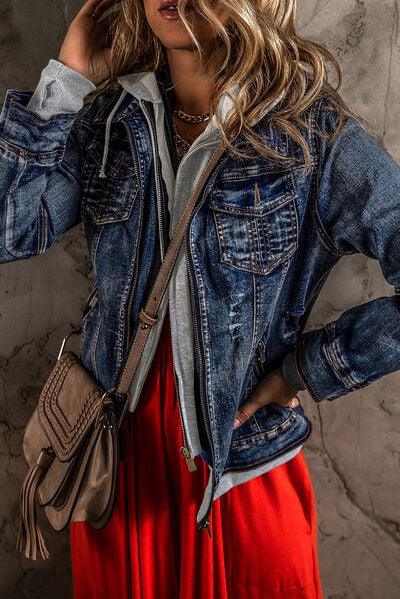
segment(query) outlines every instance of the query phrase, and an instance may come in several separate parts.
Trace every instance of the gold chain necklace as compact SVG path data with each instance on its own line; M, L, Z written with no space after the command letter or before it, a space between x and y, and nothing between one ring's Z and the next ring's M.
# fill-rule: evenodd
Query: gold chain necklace
M210 113L205 113L201 115L192 115L184 112L184 111L177 109L176 108L173 112L174 116L179 119L183 121L193 123L197 123L209 120L210 116Z
M210 116L210 113L206 113L201 115L192 115L185 112L181 110L175 109L172 116L172 121L174 132L174 138L177 155L180 160L188 150L194 139L187 140L180 135L177 129L176 122L176 118L183 121L195 124L209 120Z

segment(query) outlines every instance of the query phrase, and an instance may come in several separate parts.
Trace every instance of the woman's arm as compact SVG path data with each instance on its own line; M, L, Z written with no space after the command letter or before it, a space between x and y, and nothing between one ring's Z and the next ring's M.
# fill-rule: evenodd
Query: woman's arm
M64 65L51 60L43 72L35 92L25 92L8 88L0 117L0 263L27 258L45 252L58 237L80 221L80 155L74 128L74 123L83 105L83 97L96 87L87 79L85 83L78 73L71 73Z
M110 75L109 55L110 50L106 42L109 23L99 23L112 5L114 0L105 0L99 4L96 0L87 0L71 23L61 49L58 61L51 59L43 71L38 86L33 93L8 88L0 116L0 263L27 258L45 252L57 238L80 221L80 201L81 195L80 172L80 150L84 144L78 137L77 122L87 108L83 102L85 96Z
M338 319L319 329L300 334L295 346L284 358L282 366L265 377L247 401L238 410L234 426L242 424L263 405L274 402L284 405L301 389L307 389L315 401L331 400L363 387L400 368L400 168L386 150L376 140L366 133L355 119L349 119L335 141L329 146L321 142L320 157L319 186L314 201L315 224L325 245L336 255L362 253L379 261L385 279L394 287L395 295L376 299L345 311ZM324 130L332 133L337 124L334 112L328 109L320 111L321 118L326 120L320 126Z
M319 329L303 333L298 340L292 359L307 388L315 400L333 399L365 386L400 368L400 167L380 143L367 133L355 119L350 119L331 146L323 147L323 156L316 199L317 226L331 250L342 255L360 253L378 260L386 281L394 287L395 295L390 297L382 297L362 304L346 311L335 321ZM335 112L321 110L321 118L325 119L325 129L333 130L336 125Z

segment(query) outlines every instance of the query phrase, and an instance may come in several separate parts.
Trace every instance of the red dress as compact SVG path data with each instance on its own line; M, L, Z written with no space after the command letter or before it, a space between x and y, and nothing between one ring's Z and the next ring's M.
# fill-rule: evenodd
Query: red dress
M115 508L108 524L102 530L95 530L87 522L73 522L70 526L71 557L74 599L274 599L323 599L319 573L317 551L317 525L315 500L311 481L302 450L289 461L256 478L235 487L214 501L210 519L212 534L211 539L206 530L197 530L195 518L208 478L208 467L199 457L195 458L197 470L190 473L180 451L182 435L176 398L170 332L169 315L167 311L158 346L135 412L129 412L125 422L125 456L120 463L118 494Z

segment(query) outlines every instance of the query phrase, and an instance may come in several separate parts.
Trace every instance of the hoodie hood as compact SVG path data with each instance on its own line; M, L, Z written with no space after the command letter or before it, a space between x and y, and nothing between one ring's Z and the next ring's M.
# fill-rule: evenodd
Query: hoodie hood
M160 90L155 71L142 71L121 76L117 79L123 89L115 105L107 118L102 164L99 176L102 178L106 178L105 167L107 158L112 118L127 94L129 94L136 98L152 102L154 104L162 104L164 101ZM234 84L229 91L222 95L219 100L217 109L223 122L225 121L234 105L234 99L238 93L239 85ZM284 90L280 95L263 110L253 124L255 124L281 100L284 95ZM215 115L213 115L202 135L204 136L216 129L218 129Z
M163 103L163 98L158 83L155 71L145 71L134 73L118 77L118 81L126 92L139 99L143 99L154 103ZM224 122L234 104L234 99L238 93L239 85L234 84L229 91L222 95L218 103L218 110L220 113L222 122ZM255 122L257 122L282 99L284 92L282 92L273 102L264 109ZM214 114L209 122L210 128L216 127L216 120Z

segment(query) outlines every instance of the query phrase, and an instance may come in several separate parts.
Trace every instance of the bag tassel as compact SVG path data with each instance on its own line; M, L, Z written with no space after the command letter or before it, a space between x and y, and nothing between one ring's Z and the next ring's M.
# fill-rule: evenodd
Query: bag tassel
M45 544L43 536L37 521L35 497L37 489L44 475L54 458L54 453L51 447L42 449L36 463L31 468L27 474L21 489L20 502L21 519L20 524L16 547L18 551L25 552L26 557L36 560L37 550L38 546L43 559L48 559L49 553Z

